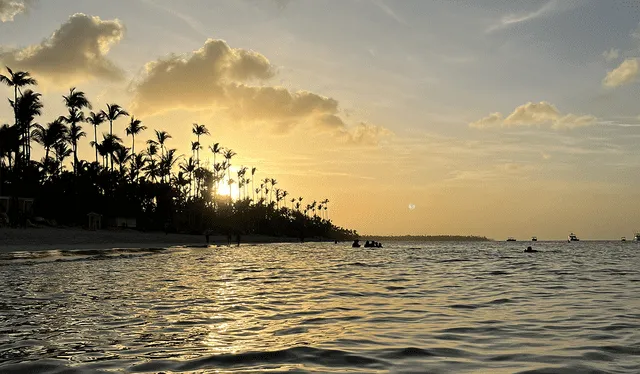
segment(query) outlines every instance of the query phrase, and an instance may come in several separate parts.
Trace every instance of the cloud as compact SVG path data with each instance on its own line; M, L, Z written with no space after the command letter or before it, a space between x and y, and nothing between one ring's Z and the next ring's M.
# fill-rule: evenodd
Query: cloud
M613 48L609 50L604 52L603 51L603 56L607 62L609 62L615 60L619 58L619 50Z
M221 110L236 120L271 124L278 132L286 132L296 127L303 126L311 127L318 131L329 132L349 141L369 142L386 134L383 130L369 126L349 128L340 115L339 104L336 100L308 91L293 92L285 88L266 85L266 81L275 75L276 69L265 56L257 52L238 48L231 48L224 40L208 39L202 48L186 55L174 55L148 63L142 76L132 84L133 92L132 110L141 115L151 115L177 109L196 110Z
M78 13L71 16L68 21L61 25L50 37L39 44L26 47L22 49L6 50L0 53L0 63L21 70L29 70L41 83L67 86L79 82L95 78L122 80L124 72L106 57L112 46L120 41L124 34L124 27L119 20L110 20L104 21L99 18Z
M505 118L501 113L493 113L488 116L469 124L470 127L482 129L488 128L505 127L538 126L550 125L554 129L570 129L580 127L589 126L596 123L597 118L589 115L561 114L555 106L547 102L540 102L538 103L530 102L516 108L510 115Z
M27 11L30 5L31 1L27 0L0 0L0 22L8 22L13 21L15 16L19 14L23 13Z
M488 28L486 32L490 32L505 28L521 23L527 22L543 16L552 11L556 8L558 4L556 0L551 0L545 4L540 8L532 12L527 13L513 14L509 14L504 16L496 23Z
M373 4L375 5L388 16L397 22L401 24L407 25L407 22L395 12L386 4L385 4L383 0L373 0Z
M612 88L620 86L631 83L635 81L638 75L639 71L639 66L638 59L634 58L627 58L616 68L608 72L606 76L603 81L603 85L606 87Z

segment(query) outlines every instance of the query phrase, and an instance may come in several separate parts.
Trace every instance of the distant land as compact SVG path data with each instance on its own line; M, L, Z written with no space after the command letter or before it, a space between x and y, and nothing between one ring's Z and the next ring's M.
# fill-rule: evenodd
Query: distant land
M389 241L452 241L467 242L471 241L476 242L480 242L493 241L493 240L483 236L472 236L450 235L415 235L393 236L384 236L366 235L361 236L361 240Z

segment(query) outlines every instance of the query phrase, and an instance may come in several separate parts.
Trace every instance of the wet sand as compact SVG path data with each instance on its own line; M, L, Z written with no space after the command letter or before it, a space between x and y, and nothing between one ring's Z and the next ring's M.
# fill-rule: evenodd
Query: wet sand
M0 253L19 251L32 251L62 249L62 250L81 249L135 248L164 247L198 245L206 245L205 235L167 234L160 232L141 232L133 230L108 230L90 231L77 228L30 228L24 229L0 228ZM286 242L297 242L296 238L283 238L258 235L244 235L241 239L241 243L263 243ZM227 245L227 236L210 236L209 245ZM231 244L236 245L234 236Z

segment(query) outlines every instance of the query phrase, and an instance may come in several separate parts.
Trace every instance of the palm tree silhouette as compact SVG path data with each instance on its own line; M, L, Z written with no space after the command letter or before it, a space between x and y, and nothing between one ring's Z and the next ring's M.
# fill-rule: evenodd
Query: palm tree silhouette
M97 127L106 121L105 117L102 111L97 113L91 111L89 115L86 119L86 121L92 125L94 129L94 140L92 144L92 146L94 146L95 150L95 161L98 162L98 149L95 145L97 145Z
M114 158L119 167L120 174L123 175L124 173L124 166L129 159L131 158L130 150L131 149L122 145L118 145L120 146L117 146L114 152Z
M67 130L63 123L61 118L59 118L49 123L48 123L46 128L38 124L35 125L31 135L33 140L45 148L45 156L43 162L45 166L49 163L49 155L52 148L56 143L64 141L67 136Z
M157 140L157 144L159 144L161 149L161 157L164 157L165 151L165 142L169 139L173 137L166 132L167 131L163 131L155 130L155 132Z
M273 191L276 184L278 183L276 179L271 178L269 181L271 184L271 188L272 186L271 190ZM274 201L272 200L272 196L270 194L270 202Z
M30 136L31 130L34 125L33 120L34 122L36 116L40 116L42 111L43 106L41 100L41 94L35 92L29 89L27 89L12 105L14 106L17 116L18 128L21 134L21 142L23 146L23 157L25 161L29 161L30 153ZM18 158L19 149L16 149L16 163L18 163L19 157Z
M122 116L129 116L129 113L127 112L121 107L117 104L107 104L107 111L102 110L101 112L105 118L105 119L109 121L110 127L109 135L113 136L113 122ZM111 157L111 170L113 170L113 160ZM113 153L110 153L112 158Z
M70 125L69 132L69 140L71 144L74 157L73 167L74 173L77 173L77 166L78 162L77 151L77 142L81 137L86 135L78 124L86 121L84 114L82 111L83 108L91 109L91 104L87 99L85 93L81 91L76 91L75 87L70 89L68 97L63 95L64 103L68 110L68 116L63 119Z
M231 174L231 159L237 154L231 149L226 149L223 154L225 159L226 159L228 175L229 185L229 194L231 198L231 184L232 186L230 172Z
M252 191L254 191L255 190L254 185L254 181L255 177L254 176L257 170L257 168L256 167L252 167L251 170L251 181ZM252 200L255 202L255 193L252 192L253 196Z
M206 129L205 125L200 125L194 122L193 126L192 131L197 137L197 142L199 146L200 142L200 136L203 135L208 135L210 134L208 130ZM199 148L197 150L197 155L196 162L198 166L200 165Z
M82 128L74 123L72 123L68 131L67 138L72 147L72 151L74 156L73 163L73 170L74 174L77 173L78 158L77 157L77 144L80 139L86 135Z
M133 116L131 116L129 125L126 129L126 132L127 136L131 135L132 137L132 144L131 151L132 155L135 155L135 136L141 132L147 129L147 127L143 125L141 120L137 119Z
M37 85L37 81L30 76L29 72L23 71L18 71L14 72L7 66L5 66L9 74L5 75L0 74L0 82L14 89L14 98L12 102L12 106L14 111L14 117L15 121L14 126L18 126L18 115L17 108L14 104L18 102L18 93L20 92L20 88L30 85ZM24 133L25 129L21 129L23 130L22 135L25 136L25 140L29 143L29 133ZM23 148L24 152L29 152L24 148ZM16 154L16 161L18 157Z

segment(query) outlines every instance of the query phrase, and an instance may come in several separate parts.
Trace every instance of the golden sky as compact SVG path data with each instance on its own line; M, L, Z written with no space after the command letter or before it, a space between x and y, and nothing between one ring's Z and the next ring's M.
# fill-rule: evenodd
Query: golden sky
M86 93L96 109L117 102L150 128L136 141L139 150L155 129L166 130L173 136L168 145L189 156L192 123L205 124L212 134L201 141L206 148L216 142L239 153L232 164L258 168L257 178L274 178L293 196L304 196L306 201L329 199L329 214L336 224L372 234L471 234L503 239L507 237L563 239L571 230L584 239L629 237L640 228L640 181L638 83L640 48L640 3L585 1L438 2L373 0L207 1L136 0L92 1L69 0L49 1L0 0L0 64L29 71L41 82L37 89L44 93L45 112L39 122L47 123L64 112L61 96L73 85ZM79 146L80 157L91 159L90 136ZM125 118L115 124L114 131L128 143ZM7 104L0 108L0 123L11 123L12 112ZM213 158L204 151L201 158Z

